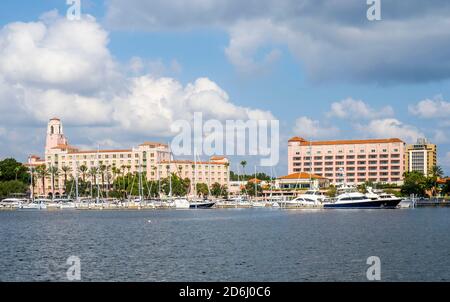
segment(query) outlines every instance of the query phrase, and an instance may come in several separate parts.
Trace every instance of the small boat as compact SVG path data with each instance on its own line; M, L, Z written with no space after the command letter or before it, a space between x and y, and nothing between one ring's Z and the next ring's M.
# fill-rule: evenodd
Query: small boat
M0 203L0 207L12 209L19 209L23 206L21 205L28 202L28 200L27 199L21 198L5 198L7 199L3 199Z
M26 210L39 210L46 209L47 207L44 201L36 200L28 203L23 203L21 207L21 209Z
M216 203L208 200L200 200L198 201L193 201L189 202L189 208L196 208L194 209L201 208L210 208L214 206L215 204Z
M251 203L252 207L257 208L265 208L267 204L265 201L255 201Z

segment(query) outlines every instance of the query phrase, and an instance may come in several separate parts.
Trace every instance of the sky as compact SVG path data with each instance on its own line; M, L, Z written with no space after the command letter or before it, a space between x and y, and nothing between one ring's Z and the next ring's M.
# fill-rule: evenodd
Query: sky
M0 157L14 157L24 162L29 154L43 155L47 119L57 116L62 119L70 144L84 148L108 147L127 148L149 140L167 142L176 134L171 126L179 119L191 121L194 112L203 111L204 118L222 121L233 119L280 120L280 161L274 172L280 175L287 173L287 140L294 135L313 140L380 138L398 137L410 144L421 136L438 145L438 164L450 175L450 2L445 0L381 0L381 21L369 21L366 16L368 6L365 0L246 0L173 0L157 1L81 0L81 19L73 21L65 17L69 8L65 0L5 0L0 5ZM257 163L257 157L245 156L250 166ZM242 158L233 158L233 169Z

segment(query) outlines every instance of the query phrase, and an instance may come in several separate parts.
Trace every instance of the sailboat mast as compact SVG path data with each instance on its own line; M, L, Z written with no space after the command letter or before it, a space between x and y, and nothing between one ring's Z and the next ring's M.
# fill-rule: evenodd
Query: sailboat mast
M254 188L255 190L255 202L257 199L257 179L256 174L257 176L256 171L256 165L254 166L255 176Z
M34 167L30 166L30 176L31 174L30 181L31 189L30 198L33 203L34 200L34 192L33 177L33 168Z
M100 197L100 186L98 178L98 172L100 171L99 162L99 146L98 144L97 155L97 172L95 176L96 181L97 185L97 203L99 203Z
M169 180L169 197L172 197L172 179L170 171L171 171L171 153L170 144L168 145L169 151L169 168L168 172L169 176L168 174Z
M79 202L79 196L78 179L78 165L76 162L75 177L75 184L76 188L75 186L76 194L76 202Z

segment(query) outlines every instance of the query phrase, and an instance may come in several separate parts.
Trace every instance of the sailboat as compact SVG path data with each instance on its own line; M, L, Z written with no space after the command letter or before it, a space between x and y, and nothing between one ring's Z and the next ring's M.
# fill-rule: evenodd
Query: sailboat
M194 175L193 179L194 191L194 199L190 201L189 202L189 208L194 209L211 208L216 203L206 199L202 200L195 197L197 194L196 185L197 161L195 149L194 150Z
M254 182L255 198L253 202L252 203L252 207L257 208L262 208L266 207L266 202L264 201L258 201L257 183L257 179L256 166L255 167L255 172L254 177L255 181Z

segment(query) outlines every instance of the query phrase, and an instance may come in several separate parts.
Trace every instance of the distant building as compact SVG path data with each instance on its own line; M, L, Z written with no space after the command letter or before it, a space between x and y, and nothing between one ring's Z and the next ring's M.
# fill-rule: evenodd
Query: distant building
M170 173L175 173L184 178L194 179L198 182L211 183L217 182L227 186L229 173L228 160L224 157L213 156L210 161L198 162L194 165L194 161L179 161L171 160L169 166L170 154L168 145L155 142L146 142L134 148L127 149L99 150L81 150L70 145L64 134L62 122L57 118L51 118L48 124L44 157L32 155L28 158L28 166L34 168L43 165L48 169L52 167L57 168L58 172L55 178L55 185L52 189L51 174L46 175L43 188L41 179L36 177L34 195L49 195L54 191L56 196L64 193L64 175L63 166L68 168L67 176L68 180L77 175L79 178L98 183L102 186L112 183L115 177L128 173L142 172L148 180L157 180L165 177ZM86 166L88 171L92 168L105 168L103 172L99 172L94 176L87 172L83 174L80 170L80 166Z
M294 173L284 176L280 177L275 180L275 188L280 189L308 189L317 188L321 189L326 188L330 185L330 181L326 178L321 176L307 173L303 172Z
M437 165L437 146L428 142L425 138L422 138L417 140L416 144L411 144L406 146L405 159L405 170L409 172L416 171L423 173L426 176L428 176L429 172L433 167Z
M336 184L344 182L351 184L359 184L367 181L374 182L401 184L403 180L404 166L404 159L405 145L403 141L397 138L381 139L353 140L321 141L308 141L299 137L293 137L288 142L288 174L304 172L312 174L329 179L332 184Z

